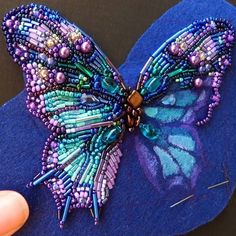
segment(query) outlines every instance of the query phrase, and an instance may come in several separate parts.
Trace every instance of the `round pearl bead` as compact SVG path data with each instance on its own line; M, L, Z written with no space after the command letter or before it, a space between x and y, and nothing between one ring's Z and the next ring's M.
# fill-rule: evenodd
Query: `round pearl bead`
M178 55L180 47L179 49L179 45L175 44L171 44L171 46L169 48L170 53L174 55Z
M194 65L198 65L200 63L200 59L199 56L191 56L190 59L191 64Z
M62 47L59 52L59 56L62 58L68 58L70 54L70 49L67 47Z
M29 106L30 108L30 109L34 110L36 108L35 103L31 102Z
M203 80L200 78L198 78L194 80L194 86L198 88L202 87L203 83Z
M88 41L86 41L82 43L81 47L81 51L84 53L89 53L91 51L92 47L91 43Z
M6 25L8 28L12 26L12 20L8 19L6 22Z
M226 58L225 57L222 61L222 64L226 66L230 65L230 63L228 59Z
M59 72L56 74L56 78L55 79L58 84L64 83L65 81L65 75L61 72Z

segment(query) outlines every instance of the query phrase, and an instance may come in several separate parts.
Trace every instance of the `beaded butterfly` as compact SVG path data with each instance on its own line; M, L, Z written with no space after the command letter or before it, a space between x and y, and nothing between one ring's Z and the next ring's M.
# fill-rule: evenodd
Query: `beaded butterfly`
M197 126L203 125L209 121L212 116L213 109L219 104L220 98L219 90L225 70L231 63L231 56L234 39L234 29L226 20L211 18L195 22L177 33L165 42L157 51L152 54L141 71L136 89L132 90L124 85L120 74L91 38L75 25L63 18L56 12L41 5L31 4L26 6L22 6L10 12L5 16L2 26L6 39L8 50L14 59L22 68L26 82L27 100L27 107L31 113L43 121L46 126L52 133L45 143L42 156L42 170L29 185L34 186L45 183L54 196L58 211L58 218L62 227L69 212L74 208L90 208L96 224L99 219L99 210L106 202L109 196L109 191L113 188L121 156L120 145L126 131L132 131L138 126L143 135L135 137L135 145L142 166L150 182L160 191L168 191L172 186L180 185L186 188L193 188L196 184L197 178L201 170L201 162L203 158L203 154L197 130Z

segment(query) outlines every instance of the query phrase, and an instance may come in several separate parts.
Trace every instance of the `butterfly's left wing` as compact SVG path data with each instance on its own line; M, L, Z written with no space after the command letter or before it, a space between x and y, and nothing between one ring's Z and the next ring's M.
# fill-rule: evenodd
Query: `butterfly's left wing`
M113 187L121 154L119 147L119 143L124 131L124 125L121 117L123 112L122 101L125 96L125 88L117 71L93 40L79 28L62 17L56 12L44 6L35 4L18 7L5 16L2 26L5 34L8 50L15 62L19 64L24 74L26 84L27 100L27 107L32 114L39 118L52 133L45 143L42 158L42 172L31 182L34 186L44 182L51 191L57 204L59 218L61 225L65 222L68 212L74 208L92 208L96 223L98 220L99 208L103 206L109 197L109 190Z
M136 145L141 163L144 168L146 174L152 183L159 189L165 190L177 185L181 185L188 189L195 186L198 175L202 168L203 152L197 131L197 127L208 122L212 116L213 110L219 103L220 99L219 89L226 69L231 63L231 54L234 37L234 32L232 26L224 20L214 19L206 19L206 20L195 22L182 30L165 42L149 59L141 72L137 89L144 99L144 114L140 126L141 132L145 138L141 137L137 138Z

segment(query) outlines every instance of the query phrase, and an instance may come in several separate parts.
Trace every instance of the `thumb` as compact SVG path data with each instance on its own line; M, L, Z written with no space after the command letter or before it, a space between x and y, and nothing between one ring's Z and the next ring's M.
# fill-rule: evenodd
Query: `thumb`
M0 191L0 236L7 236L11 235L23 226L27 219L29 215L29 208L27 203L23 196L16 192L12 191Z

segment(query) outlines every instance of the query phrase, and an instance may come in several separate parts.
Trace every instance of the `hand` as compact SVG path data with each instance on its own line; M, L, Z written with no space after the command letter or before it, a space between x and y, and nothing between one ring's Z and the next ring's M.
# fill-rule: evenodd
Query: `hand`
M27 203L23 196L16 192L12 191L0 191L0 236L8 236L12 235L18 230L22 227L28 218L29 214L29 208Z

